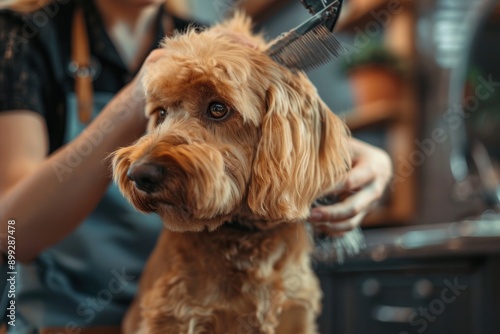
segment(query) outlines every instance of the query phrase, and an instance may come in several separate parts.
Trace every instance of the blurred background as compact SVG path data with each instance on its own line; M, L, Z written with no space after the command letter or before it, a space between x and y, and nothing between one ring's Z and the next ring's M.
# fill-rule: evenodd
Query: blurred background
M363 223L367 246L363 253L341 264L316 263L324 291L323 314L319 321L321 333L394 334L417 333L440 334L500 333L500 221L499 217L500 187L500 4L493 0L346 0L335 32L345 49L342 55L326 66L309 73L321 96L334 112L343 116L355 136L387 150L393 159L394 177L383 202ZM298 0L207 1L192 0L179 3L177 9L208 23L222 19L228 11L240 6L252 15L267 37L273 38L311 17Z

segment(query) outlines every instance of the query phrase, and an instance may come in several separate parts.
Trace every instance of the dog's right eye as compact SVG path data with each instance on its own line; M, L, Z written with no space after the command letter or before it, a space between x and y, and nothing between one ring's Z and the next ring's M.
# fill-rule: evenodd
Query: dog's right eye
M167 115L167 111L164 109L160 108L156 110L157 115L156 126L158 126L163 123Z
M210 118L216 120L221 120L225 118L230 112L230 108L226 105L222 103L218 102L212 102L208 107L207 113Z

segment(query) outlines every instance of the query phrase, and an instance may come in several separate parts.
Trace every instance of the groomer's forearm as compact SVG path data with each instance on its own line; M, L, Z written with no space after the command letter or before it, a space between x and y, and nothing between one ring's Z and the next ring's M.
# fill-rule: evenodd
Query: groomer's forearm
M35 172L24 179L10 191L2 201L0 212L2 230L6 231L7 219L15 219L16 255L18 261L27 261L35 257L45 248L58 242L74 230L90 213L101 199L110 181L111 172L108 156L119 147L128 145L144 132L146 120L142 113L144 102L137 90L137 86L131 84L123 89L88 127L84 132L73 141L56 152L36 168ZM5 252L6 236L2 235L2 247Z

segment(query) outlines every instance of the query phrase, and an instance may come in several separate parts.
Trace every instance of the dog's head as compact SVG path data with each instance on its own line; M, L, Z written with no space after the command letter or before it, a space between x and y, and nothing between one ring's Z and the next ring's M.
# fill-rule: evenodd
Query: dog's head
M350 166L350 156L347 143L348 133L345 126L322 102L313 86L303 74L295 74L273 62L264 52L267 44L258 36L252 35L249 20L238 14L233 20L199 33L193 31L165 40L164 47L168 48L168 55L147 66L144 82L147 99L146 113L149 118L148 133L131 146L117 150L113 160L114 178L124 195L140 212L158 212L168 228L177 231L199 231L206 228L213 230L236 215L245 213L267 221L296 221L306 218L313 200L334 185ZM236 34L258 46L253 49L235 38Z

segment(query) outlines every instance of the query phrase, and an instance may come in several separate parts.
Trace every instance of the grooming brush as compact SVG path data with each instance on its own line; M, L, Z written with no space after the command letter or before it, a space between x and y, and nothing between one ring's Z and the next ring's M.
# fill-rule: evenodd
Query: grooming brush
M312 233L314 236L314 244L313 257L317 260L322 262L342 264L346 258L354 256L366 247L364 236L360 227L357 227L351 231L345 233L341 236L332 237L325 235L319 235L316 233ZM334 204L340 200L339 196L326 196L316 200L313 204L313 207L324 206Z
M318 67L327 63L334 57L340 56L345 50L333 34L333 29L338 19L340 12L343 0L301 0L302 4L314 15L309 19L295 28L281 35L274 40L269 47L266 53L275 61L293 71L307 71Z

